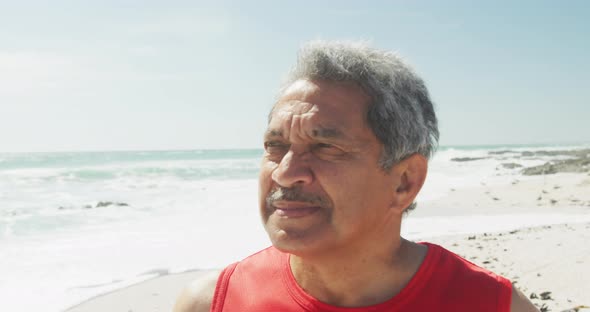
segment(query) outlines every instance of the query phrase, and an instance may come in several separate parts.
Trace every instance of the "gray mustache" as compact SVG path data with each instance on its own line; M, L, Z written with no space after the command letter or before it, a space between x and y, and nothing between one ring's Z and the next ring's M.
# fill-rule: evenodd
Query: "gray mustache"
M280 188L280 187L270 192L266 198L266 202L268 206L272 205L276 201L294 201L308 203L315 206L325 207L329 206L329 201L324 198L324 197L316 195L304 193L298 188Z

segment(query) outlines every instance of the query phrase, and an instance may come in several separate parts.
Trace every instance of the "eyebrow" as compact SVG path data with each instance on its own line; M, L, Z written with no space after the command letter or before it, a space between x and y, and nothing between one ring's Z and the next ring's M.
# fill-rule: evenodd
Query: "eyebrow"
M314 138L329 139L342 139L346 136L339 130L335 128L327 128L321 127L312 130L311 136ZM265 132L265 137L269 138L278 137L283 137L284 133L282 129L270 129Z
M312 136L315 138L336 139L340 139L344 137L344 135L340 130L333 128L318 128L312 130Z
M265 137L282 137L283 135L283 131L279 129L270 129L265 132Z

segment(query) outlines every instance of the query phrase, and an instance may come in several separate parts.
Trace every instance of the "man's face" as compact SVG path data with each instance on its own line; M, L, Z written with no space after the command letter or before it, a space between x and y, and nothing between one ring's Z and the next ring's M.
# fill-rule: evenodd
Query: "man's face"
M300 80L291 85L279 99L273 111L264 140L265 152L263 157L259 181L259 200L263 222L274 246L283 251L298 254L328 252L333 249L341 250L363 245L380 237L391 225L393 216L389 208L395 189L396 176L383 170L378 164L382 149L382 145L365 122L370 99L356 84Z

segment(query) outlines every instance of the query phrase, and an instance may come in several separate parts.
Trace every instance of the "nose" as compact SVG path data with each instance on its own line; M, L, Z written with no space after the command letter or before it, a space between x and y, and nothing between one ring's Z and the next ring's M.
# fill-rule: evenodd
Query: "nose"
M277 167L272 173L272 178L274 182L283 187L287 188L301 185L310 184L313 180L313 174L309 165L308 152L295 153L292 149L285 154Z

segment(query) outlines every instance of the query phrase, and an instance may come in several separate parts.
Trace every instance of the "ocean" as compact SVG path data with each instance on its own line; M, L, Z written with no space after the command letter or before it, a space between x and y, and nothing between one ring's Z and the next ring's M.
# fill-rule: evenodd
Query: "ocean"
M0 290L2 307L8 311L61 311L88 298L162 274L221 267L269 245L261 225L257 209L257 177L262 149L241 150L144 151L47 153L0 153ZM441 148L431 161L428 179L418 201L433 201L449 192L450 187L459 188L480 183L484 179L489 183L505 184L519 174L519 168L498 170L499 164L517 161L524 166L542 165L547 160L541 156L515 158L519 151L575 149L588 148L588 144L573 146L470 146ZM409 218L404 221L404 236L414 239L439 235L499 231L525 226L587 220L576 215L513 216L491 215L476 211L467 215L452 216L438 215ZM457 162L453 158L483 158L479 161ZM510 151L488 157L492 151Z

